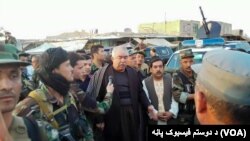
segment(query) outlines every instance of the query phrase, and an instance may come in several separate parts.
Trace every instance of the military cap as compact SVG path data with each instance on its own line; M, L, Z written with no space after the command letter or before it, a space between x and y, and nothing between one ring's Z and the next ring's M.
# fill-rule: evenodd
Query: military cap
M6 45L0 45L0 64L15 64L23 66L26 66L30 64L26 62L24 62L19 60L17 53L17 51L18 51L14 45L8 44L4 44Z
M140 54L144 56L145 58L146 56L145 51L143 50L135 49L135 54Z
M243 105L250 105L250 63L249 58L250 60L250 55L242 52L229 50L217 50L211 51L206 53L204 57L201 65L197 66L192 66L192 68L198 75L197 79L197 83L199 83L205 87L211 94L224 100L231 103Z
M129 56L133 55L137 53L134 49L129 49L128 52Z
M192 50L193 49L187 49L180 51L180 54L179 52L181 59L186 58L193 58L194 56Z

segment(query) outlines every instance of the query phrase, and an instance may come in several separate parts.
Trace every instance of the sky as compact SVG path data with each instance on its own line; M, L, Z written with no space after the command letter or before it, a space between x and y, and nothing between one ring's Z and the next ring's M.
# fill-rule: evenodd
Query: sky
M126 28L131 28L133 32L137 32L138 25L142 23L153 22L161 22L181 19L184 20L196 20L201 21L202 19L199 9L201 5L207 21L212 20L226 22L232 24L233 29L243 29L245 34L250 35L250 19L248 15L250 12L249 4L248 0L0 0L0 26L12 33L12 35L19 39L43 39L47 36L57 35L64 32L68 32L84 30L88 32L94 29L98 29L99 33L118 31L122 31Z

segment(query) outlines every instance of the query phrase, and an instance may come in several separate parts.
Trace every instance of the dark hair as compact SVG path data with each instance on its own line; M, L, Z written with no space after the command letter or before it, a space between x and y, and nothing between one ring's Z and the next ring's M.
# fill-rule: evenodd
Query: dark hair
M24 52L20 52L19 55L19 57L23 57L21 56L25 57L29 57L31 55L29 54Z
M85 53L87 52L83 49L80 49L75 52L77 53Z
M82 58L82 60L88 60L92 58L88 55L83 55Z
M149 67L152 68L154 62L161 61L162 61L163 65L164 64L163 60L159 57L157 56L153 56L155 57L152 57L149 63Z
M91 48L91 52L90 50L91 54L92 58L94 54L94 53L98 53L98 50L101 48L105 48L101 45L93 45Z
M64 96L67 95L67 94L69 90L70 82L68 82L68 80L61 75L53 72L54 69L59 67L62 63L68 60L68 54L65 50L60 47L55 47L57 48L52 48L48 49L42 54L40 59L39 62L40 66L37 70L37 73L40 79L45 85L49 86L55 90L59 93Z
M77 61L82 60L84 60L83 57L82 57L78 54L74 52L70 52L68 55L70 62L70 63L73 68L77 63Z
M41 56L39 62L40 65L45 69L47 70L45 71L52 72L52 70L59 67L61 63L62 63L68 60L69 58L68 59L68 54L66 50L65 50L60 47L55 47L57 48L50 48L45 51Z
M155 48L151 48L151 51L155 53L156 53L156 49Z
M77 61L82 60L87 60L91 59L91 57L87 55L84 55L82 56L76 53L72 52L70 52L69 54L68 52L68 56L70 61L71 66L74 67L77 63Z

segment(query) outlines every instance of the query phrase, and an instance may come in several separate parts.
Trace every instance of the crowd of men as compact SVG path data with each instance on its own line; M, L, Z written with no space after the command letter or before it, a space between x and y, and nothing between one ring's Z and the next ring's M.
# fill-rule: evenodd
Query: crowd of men
M111 60L105 60L104 46L95 44L91 48L91 54L87 55L84 50L73 52L67 52L60 47L48 49L40 55L30 55L23 52L19 52L13 44L5 43L0 43L0 141L11 141L15 140L32 141L98 141L146 141L147 125L190 125L199 124L203 125L214 124L250 124L248 116L250 109L250 55L244 52L229 50L219 50L208 52L204 56L202 64L194 66L194 55L191 49L187 49L180 52L180 69L171 74L164 72L164 62L152 51L152 56L149 64L144 63L145 51L133 49L129 50L123 47L115 47L112 51Z

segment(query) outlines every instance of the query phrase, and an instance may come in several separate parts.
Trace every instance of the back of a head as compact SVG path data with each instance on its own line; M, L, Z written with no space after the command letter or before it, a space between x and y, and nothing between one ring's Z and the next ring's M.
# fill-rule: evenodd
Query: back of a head
M250 55L242 52L229 50L218 50L214 51L211 51L205 54L202 64L199 69L194 71L198 72L197 83L197 87L203 87L202 91L206 94L208 103L213 107L216 114L218 118L222 119L230 118L231 122L230 124L250 124L250 120L248 114L250 111L250 63L249 58L250 60Z

